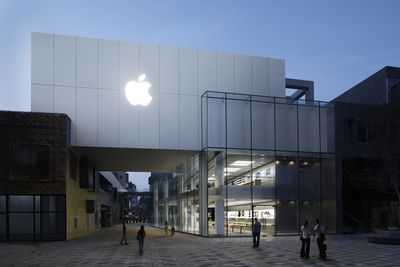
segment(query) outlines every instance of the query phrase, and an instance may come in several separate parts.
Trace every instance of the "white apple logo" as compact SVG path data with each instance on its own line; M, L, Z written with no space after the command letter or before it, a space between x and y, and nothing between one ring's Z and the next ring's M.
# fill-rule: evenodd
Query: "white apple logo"
M146 74L143 74L139 76L138 81L130 81L126 84L125 89L125 93L128 100L132 105L141 105L146 106L151 102L152 98L149 94L148 90L151 86L150 82L145 81L146 77Z

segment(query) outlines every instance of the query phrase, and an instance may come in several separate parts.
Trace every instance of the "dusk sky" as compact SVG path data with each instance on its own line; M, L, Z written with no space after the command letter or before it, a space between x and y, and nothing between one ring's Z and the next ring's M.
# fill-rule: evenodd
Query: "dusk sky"
M330 1L313 0L245 1L125 1L119 0L111 1L98 0L94 1L58 0L0 0L0 110L30 110L30 35L32 31L72 35L192 48L280 58L286 60L286 77L311 80L315 81L315 99L329 101L386 65L400 66L400 1L394 0L380 1L376 0Z

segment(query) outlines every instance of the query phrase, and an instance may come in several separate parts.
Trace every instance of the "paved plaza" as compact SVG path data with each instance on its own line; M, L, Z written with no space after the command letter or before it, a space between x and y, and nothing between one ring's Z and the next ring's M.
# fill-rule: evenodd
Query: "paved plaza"
M366 235L336 235L327 237L328 251L328 260L321 260L317 257L318 253L316 242L312 240L310 258L306 260L299 257L300 242L296 236L272 237L274 236L262 237L259 248L253 248L251 238L244 237L234 238L207 238L179 233L172 237L164 237L161 229L146 227L147 236L144 245L144 256L138 255L138 243L134 238L139 225L128 225L129 245L120 245L121 225L78 239L65 241L34 243L0 243L0 266L132 266L400 266L400 246L371 244L366 242Z

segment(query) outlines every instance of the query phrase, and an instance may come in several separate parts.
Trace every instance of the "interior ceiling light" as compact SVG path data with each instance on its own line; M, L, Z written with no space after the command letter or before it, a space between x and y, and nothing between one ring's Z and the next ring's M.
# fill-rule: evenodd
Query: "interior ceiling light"
M289 161L289 165L294 165L294 161Z
M241 169L242 168L233 168L227 167L229 168L224 168L224 172L235 172Z
M230 164L232 166L248 166L252 164L253 163L255 162L253 161L246 161L238 160Z

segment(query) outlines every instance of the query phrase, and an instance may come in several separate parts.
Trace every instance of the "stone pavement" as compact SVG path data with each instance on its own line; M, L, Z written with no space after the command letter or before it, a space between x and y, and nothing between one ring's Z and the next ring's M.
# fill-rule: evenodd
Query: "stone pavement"
M121 226L116 226L82 238L68 241L33 243L0 243L0 266L132 266L400 266L400 246L371 244L366 242L366 235L335 235L327 237L328 259L323 261L318 258L318 249L315 241L311 242L310 260L306 260L299 257L300 242L297 236L271 237L261 237L260 248L252 248L252 239L247 237L229 238L207 238L179 233L172 237L164 237L161 229L146 227L147 236L144 243L144 256L138 255L138 243L134 238L139 225L128 225L128 245L120 245L119 241L121 237Z

